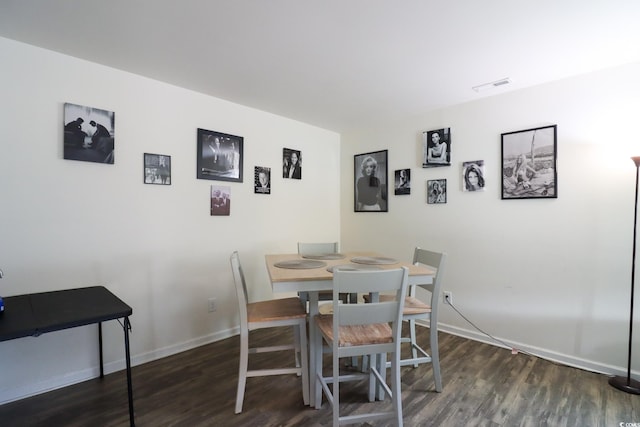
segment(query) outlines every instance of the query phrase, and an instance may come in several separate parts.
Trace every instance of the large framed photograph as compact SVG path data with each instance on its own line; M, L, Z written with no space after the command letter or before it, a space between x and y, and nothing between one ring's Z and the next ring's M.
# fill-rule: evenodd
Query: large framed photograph
M501 134L502 142L502 199L557 198L557 125L548 126Z
M171 157L166 155L153 154L149 153L144 153L144 183L148 184L171 185Z
M64 103L64 142L63 155L64 159L110 164L114 164L115 118L115 113L111 111L69 103Z
M428 131L423 132L423 168L439 167L451 165L451 135L450 128L445 128L441 129Z
M197 136L197 179L203 179L238 182L243 182L243 137L198 128Z
M388 150L380 151L354 155L354 212L388 212Z

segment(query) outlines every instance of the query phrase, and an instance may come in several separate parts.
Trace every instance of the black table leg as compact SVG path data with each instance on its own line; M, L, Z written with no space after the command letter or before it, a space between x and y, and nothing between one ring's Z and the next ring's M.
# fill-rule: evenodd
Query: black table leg
M131 328L130 322L128 317L125 317L124 322L125 347L126 357L127 382L128 392L129 413L130 417L130 426L135 427L134 410L133 404L132 385L131 370L130 353L129 336L129 332Z
M102 329L102 322L98 322L99 338L99 348L100 368L100 379L104 378L104 373L103 354L103 350Z

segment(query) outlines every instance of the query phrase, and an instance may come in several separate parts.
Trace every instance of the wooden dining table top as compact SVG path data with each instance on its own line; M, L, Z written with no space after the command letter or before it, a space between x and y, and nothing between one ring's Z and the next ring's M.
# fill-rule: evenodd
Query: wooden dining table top
M375 252L345 252L342 259L326 259L320 260L327 265L315 268L308 268L300 269L275 267L275 264L286 261L301 260L306 259L301 255L296 253L292 254L270 254L265 256L266 263L269 276L272 283L318 281L331 281L333 278L333 273L326 268L339 265L350 264L354 264L351 260L355 257L381 257L385 256ZM377 265L374 266L385 270L403 267L407 267L410 280L412 276L416 277L432 279L435 274L435 270L426 266L420 265L415 265L410 262L397 259L397 263Z

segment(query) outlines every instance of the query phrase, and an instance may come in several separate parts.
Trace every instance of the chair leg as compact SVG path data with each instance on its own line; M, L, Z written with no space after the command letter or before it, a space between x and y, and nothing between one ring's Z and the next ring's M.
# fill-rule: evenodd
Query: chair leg
M411 320L408 320L410 332L410 345L411 349L412 359L416 360L418 356L416 348L417 342L415 324L415 320L413 319L409 319ZM418 364L416 361L413 366L414 368L418 368Z
M333 360L333 364L332 368L333 374L332 393L333 401L333 426L338 426L339 424L340 413L339 412L340 407L339 400L339 386L340 382L339 377L339 358L336 351L334 351L332 356Z
M248 364L248 351L249 353L248 345L248 331L243 331L240 335L240 355L238 379L235 413L237 414L242 412L243 401L245 392Z
M307 348L306 323L306 318L297 326L295 328L297 339L297 343L296 354L300 353L303 400L305 405L309 405L309 376Z
M321 338L320 345L316 345L316 349L315 354L315 367L314 371L315 379L315 408L320 410L322 403L322 398L323 394L322 385L321 379L323 370L323 359L322 342ZM319 330L315 332L319 335Z
M442 383L439 360L438 337L437 325L431 324L430 329L430 346L434 379L436 392L442 392Z
M377 363L376 367L381 376L383 380L386 380L386 370L387 364L386 357L386 353L382 353L376 356ZM382 402L385 398L385 393L384 388L379 384L377 388L378 392L378 399Z
M394 412L396 416L396 422L398 426L403 426L402 401L401 391L400 370L400 366L399 362L400 356L399 354L392 354L391 375L392 387L392 401Z
M373 373L373 369L369 369L369 399L370 403L375 401L377 386L378 386L376 377ZM372 368L376 366L376 356L377 355L373 354L368 356L363 354L363 364L364 366L365 360L369 360L369 364Z

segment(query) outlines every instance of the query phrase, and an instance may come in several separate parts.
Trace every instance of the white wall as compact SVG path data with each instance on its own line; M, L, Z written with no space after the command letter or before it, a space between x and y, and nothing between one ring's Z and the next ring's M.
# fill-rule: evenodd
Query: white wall
M0 296L103 284L133 308L131 346L134 365L237 333L237 303L228 260L231 252L239 249L254 300L272 297L264 263L264 253L295 251L297 241L338 240L340 232L339 191L340 138L339 134L92 63L0 38L0 94L0 266L6 275L0 282ZM0 343L1 376L0 403L98 375L96 327L92 326ZM115 111L115 165L62 160L63 104L67 102ZM244 136L244 183L196 180L196 129L200 128ZM172 185L143 185L143 156L145 152L172 155ZM107 372L124 368L122 329L116 322L105 323L105 359ZM230 217L209 216L209 189L212 184L231 186L232 208ZM281 178L282 148L302 150L303 180ZM272 195L253 194L253 166L272 167ZM207 313L207 298L218 298L218 312Z
M637 125L640 106L639 63L496 96L410 118L401 123L372 123L370 127L342 135L342 244L344 249L371 248L389 255L409 259L415 245L449 253L443 288L453 293L454 304L479 327L512 345L554 359L602 372L626 372L629 308L635 167L629 156L640 154ZM558 125L558 199L501 201L501 133L549 125ZM411 196L390 196L389 213L353 213L353 154L389 148L389 175L396 169L411 168L412 190ZM421 131L452 127L452 167L421 169ZM461 162L485 159L486 191L481 193L461 192ZM487 339L445 305L440 317L440 329L476 339ZM426 205L425 181L446 177L449 188L447 205ZM640 334L635 333L633 370L640 370ZM640 331L637 320L634 329Z

